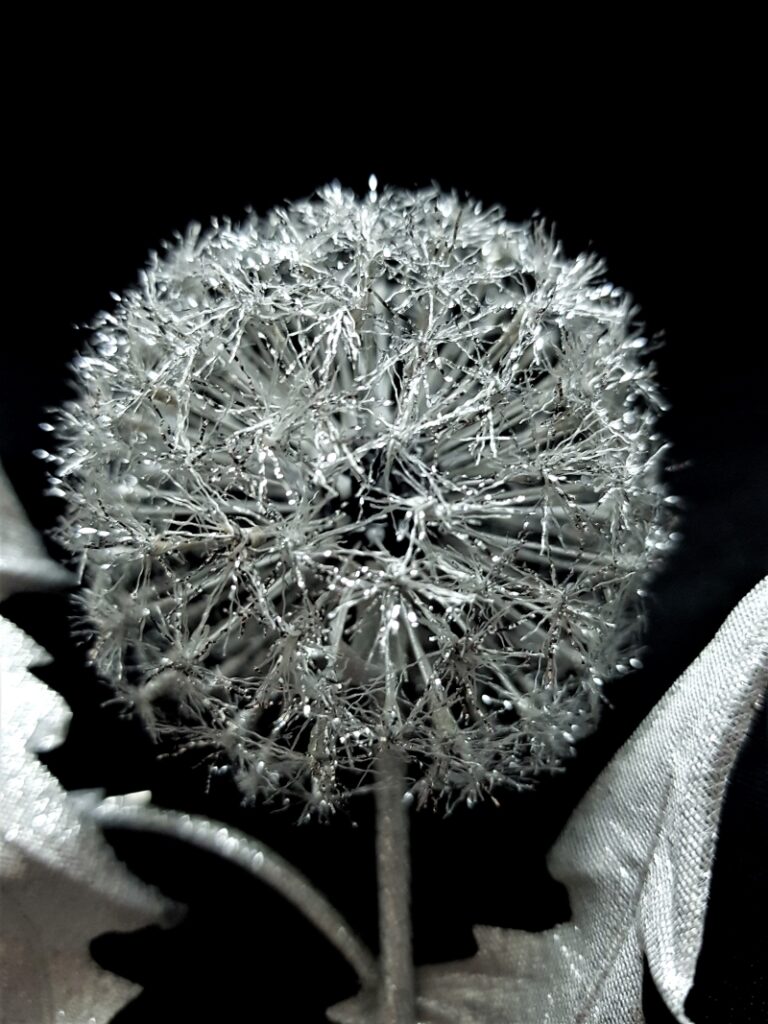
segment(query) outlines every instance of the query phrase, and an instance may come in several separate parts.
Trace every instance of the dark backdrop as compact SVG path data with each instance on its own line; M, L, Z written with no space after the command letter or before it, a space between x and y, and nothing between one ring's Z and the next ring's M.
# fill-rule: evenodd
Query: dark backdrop
M372 171L382 185L415 186L435 181L489 203L502 203L513 220L540 211L555 227L571 256L588 246L606 257L611 278L635 295L651 333L666 339L656 358L660 385L672 405L662 424L671 444L669 487L683 498L680 545L653 591L644 668L611 689L602 730L564 773L536 792L443 819L424 813L414 819L414 912L417 956L421 962L470 955L472 922L543 928L568 916L566 895L545 875L544 856L582 790L656 699L707 643L734 604L768 571L764 318L751 239L758 197L747 91L708 68L660 66L648 55L643 87L616 95L611 81L562 64L554 99L539 93L509 58L487 100L480 71L448 84L440 73L424 83L410 80L407 59L389 54L390 78L378 71L374 85L363 60L336 79L306 60L290 95L272 75L206 77L200 62L126 63L93 53L53 63L43 95L20 106L12 160L19 182L7 197L9 219L1 430L2 459L35 525L45 530L59 513L55 500L43 498L44 468L30 453L45 442L36 425L66 394L66 367L82 338L75 329L131 283L148 250L191 221L303 196L334 177L362 193ZM269 891L207 857L158 839L115 834L109 838L133 869L191 908L178 929L98 941L93 948L100 961L146 985L142 996L119 1016L120 1024L174 1020L321 1021L324 1007L352 992L355 979L303 920ZM369 808L363 800L328 826L298 826L286 815L241 808L234 793L185 760L158 761L139 729L100 707L109 694L93 679L69 640L64 596L18 596L5 610L55 654L55 664L41 673L72 704L75 719L66 746L46 759L68 788L104 787L109 793L151 788L159 804L207 813L238 825L275 846L323 887L373 945L376 932ZM759 1020L766 971L745 929L750 922L765 930L766 788L763 716L730 789L699 978L689 1007L699 1023ZM650 1022L669 1020L649 985L646 1008ZM613 61L613 72L624 81L634 73Z

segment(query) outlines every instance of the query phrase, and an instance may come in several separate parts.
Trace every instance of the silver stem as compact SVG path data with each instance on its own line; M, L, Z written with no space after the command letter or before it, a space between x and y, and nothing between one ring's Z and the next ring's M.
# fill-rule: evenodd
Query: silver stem
M410 909L410 872L408 816L404 799L406 788L405 764L401 754L386 748L378 757L376 788L376 837L381 978L379 992L378 1024L415 1024L415 992Z
M148 831L178 839L215 854L241 867L278 892L301 911L344 957L357 973L363 986L373 988L378 984L379 974L374 957L335 908L301 873L269 848L238 830L203 817L124 802L119 798L110 798L92 811L93 816L101 827Z

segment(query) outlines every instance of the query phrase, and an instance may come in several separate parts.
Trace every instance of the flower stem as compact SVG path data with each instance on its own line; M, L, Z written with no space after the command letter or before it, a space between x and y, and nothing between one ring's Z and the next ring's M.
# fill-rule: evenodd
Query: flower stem
M131 803L130 798L109 798L93 809L92 816L102 828L132 829L168 836L212 853L242 868L277 891L305 915L308 919L342 955L357 973L363 986L372 989L378 982L378 972L375 962L370 952L339 913L319 891L296 869L268 847L236 829L205 818L147 806L138 806Z
M408 820L404 797L406 789L405 763L401 754L386 748L378 758L376 788L376 836L380 953L380 975L378 1024L415 1024L415 993L410 910L410 869Z

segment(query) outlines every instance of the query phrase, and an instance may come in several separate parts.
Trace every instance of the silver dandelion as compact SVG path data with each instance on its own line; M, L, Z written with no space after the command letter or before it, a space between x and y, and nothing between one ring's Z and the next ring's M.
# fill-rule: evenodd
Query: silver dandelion
M76 361L78 396L59 414L54 490L69 501L57 535L84 569L83 611L93 631L92 661L156 735L230 769L244 795L302 799L309 810L326 813L364 782L383 748L405 759L408 789L420 800L471 801L499 785L525 786L538 772L556 767L597 720L602 683L636 657L638 594L669 540L660 479L659 401L630 298L605 280L602 263L587 254L569 261L541 224L508 224L500 208L485 208L438 191L377 190L362 200L334 183L313 198L235 223L191 228L142 272L139 283L97 321L87 352Z

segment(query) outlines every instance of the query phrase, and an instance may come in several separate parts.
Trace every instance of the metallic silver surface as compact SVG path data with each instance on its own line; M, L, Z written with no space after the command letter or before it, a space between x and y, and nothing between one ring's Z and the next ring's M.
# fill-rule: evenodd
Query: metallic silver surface
M372 955L341 915L307 879L275 852L262 843L234 828L206 818L132 803L130 798L118 797L104 800L93 808L92 817L101 827L129 829L168 836L215 854L247 871L274 889L304 914L345 958L357 973L364 986L375 988L378 980L378 969Z
M68 795L36 757L36 753L52 749L65 736L70 714L62 698L33 676L28 668L47 662L47 655L15 625L0 617L0 736L3 744L0 777L0 900L3 904L0 967L0 998L3 1024L105 1024L138 990L137 986L98 967L89 955L89 942L103 932L135 929L157 921L169 912L170 906L159 894L129 874L82 809L99 801L98 793Z
M48 589L69 584L73 580L68 572L49 557L40 538L30 524L4 471L0 465L0 602L17 591Z
M659 398L630 297L606 280L602 263L590 254L570 260L541 224L511 224L502 213L437 191L381 190L374 183L364 199L333 184L314 197L244 221L193 227L146 267L138 285L101 316L75 368L80 397L68 403L54 425L59 448L50 458L53 489L70 504L58 536L85 571L84 613L95 629L93 662L158 737L200 752L215 770L231 770L244 795L303 802L308 813L327 814L367 779L383 744L408 751L411 791L417 801L472 802L497 786L531 785L536 773L557 767L598 720L603 679L623 672L637 651L638 593L671 540L660 476Z
M645 954L657 988L676 1021L688 1022L684 1009L700 949L719 819L728 776L768 682L768 578L743 599L701 655L675 683L588 791L549 855L550 873L569 888L573 920L540 934L486 927L476 929L479 952L469 960L417 970L418 1024L635 1024L642 1020L642 962ZM339 1024L364 1024L373 1019L370 1007L360 997L333 1008L329 1018Z

